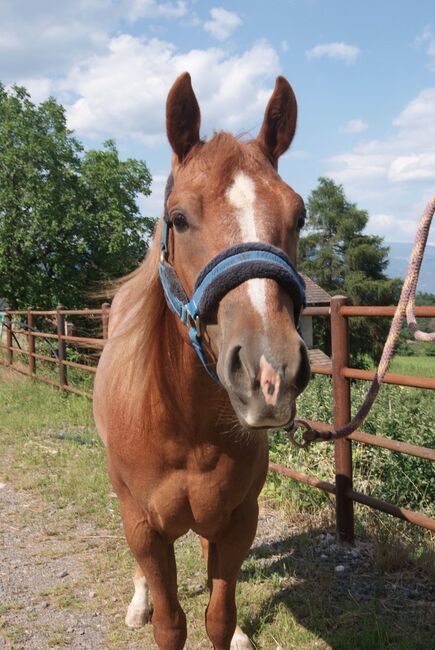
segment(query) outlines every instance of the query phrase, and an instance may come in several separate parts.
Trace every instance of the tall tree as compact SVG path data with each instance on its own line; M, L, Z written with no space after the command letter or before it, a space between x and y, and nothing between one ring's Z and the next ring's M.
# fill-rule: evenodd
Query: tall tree
M400 293L400 281L388 279L385 274L388 261L388 247L384 246L382 238L363 234L368 221L368 213L349 201L346 197L342 186L335 183L332 179L321 177L317 188L312 191L307 201L308 215L306 225L308 234L300 240L301 269L322 287L332 294L344 293L354 305L386 305L396 303ZM365 354L378 361L388 329L388 321L381 319L358 318L352 319L351 338L351 350L354 362L362 366ZM328 333L324 326L317 324L315 332L322 347L329 348Z
M35 106L24 88L15 86L9 93L0 83L0 296L6 298L11 307L51 308L59 302L68 307L81 306L89 301L89 294L100 282L112 279L130 271L138 264L146 249L146 237L152 227L151 220L141 216L136 201L137 193L150 194L151 177L145 162L132 159L121 161L113 141L106 142L102 151L84 151L82 145L67 128L64 109L53 98Z

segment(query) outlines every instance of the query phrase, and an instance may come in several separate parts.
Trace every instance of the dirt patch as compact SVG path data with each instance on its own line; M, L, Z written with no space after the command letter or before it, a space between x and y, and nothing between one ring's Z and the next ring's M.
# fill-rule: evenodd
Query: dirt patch
M90 588L84 565L83 558L89 551L87 539L96 532L87 524L72 525L65 516L45 505L30 492L26 493L16 491L11 484L2 483L0 491L0 633L0 646L7 648L37 650L60 646L75 648L91 649L107 647L104 641L105 620L104 615L93 607L94 594Z

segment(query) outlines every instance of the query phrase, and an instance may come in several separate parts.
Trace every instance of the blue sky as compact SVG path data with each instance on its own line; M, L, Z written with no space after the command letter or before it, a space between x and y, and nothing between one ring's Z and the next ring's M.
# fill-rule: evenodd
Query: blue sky
M220 129L257 135L264 110L278 73L287 77L296 92L299 108L298 131L290 151L280 161L280 174L306 198L320 175L328 175L344 185L348 198L370 212L368 232L384 236L387 241L413 241L415 224L427 199L435 192L435 3L431 0L406 1L402 0L287 0L216 2L205 0L62 0L0 0L0 79L6 84L21 83L27 86L36 102L52 94L67 107L68 123L87 147L100 146L104 139L114 136L123 155L145 158L155 179L152 197L140 201L145 214L156 215L161 213L163 185L169 168L170 151L164 136L164 106L167 93L177 74L189 69L203 113L203 136Z

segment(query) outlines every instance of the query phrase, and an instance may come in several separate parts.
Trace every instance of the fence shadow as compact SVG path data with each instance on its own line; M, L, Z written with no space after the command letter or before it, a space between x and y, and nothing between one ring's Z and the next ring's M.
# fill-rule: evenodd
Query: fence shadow
M272 626L278 613L286 612L289 618L324 641L331 650L348 650L352 649L377 650L397 648L404 650L433 648L433 611L435 592L427 576L419 569L406 568L405 579L403 572L383 573L376 568L374 544L368 541L357 541L355 547L338 545L333 535L319 528L309 532L279 537L253 547L242 569L239 580L248 587L249 581L260 579L262 583L273 584L273 596L265 599L253 610L254 614L244 625L245 632L255 641L266 623ZM282 650L292 650L298 646L286 645L281 641ZM261 644L256 647L266 650ZM303 647L325 647L316 645Z

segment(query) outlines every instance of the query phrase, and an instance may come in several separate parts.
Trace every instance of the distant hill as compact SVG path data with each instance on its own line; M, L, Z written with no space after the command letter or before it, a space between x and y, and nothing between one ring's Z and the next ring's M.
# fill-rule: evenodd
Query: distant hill
M390 278L395 277L404 278L406 274L408 265L409 258L412 252L413 244L409 243L395 242L384 242L390 248L389 255L389 264L386 273ZM435 245L427 245L423 263L421 270L417 292L422 292L435 293Z

